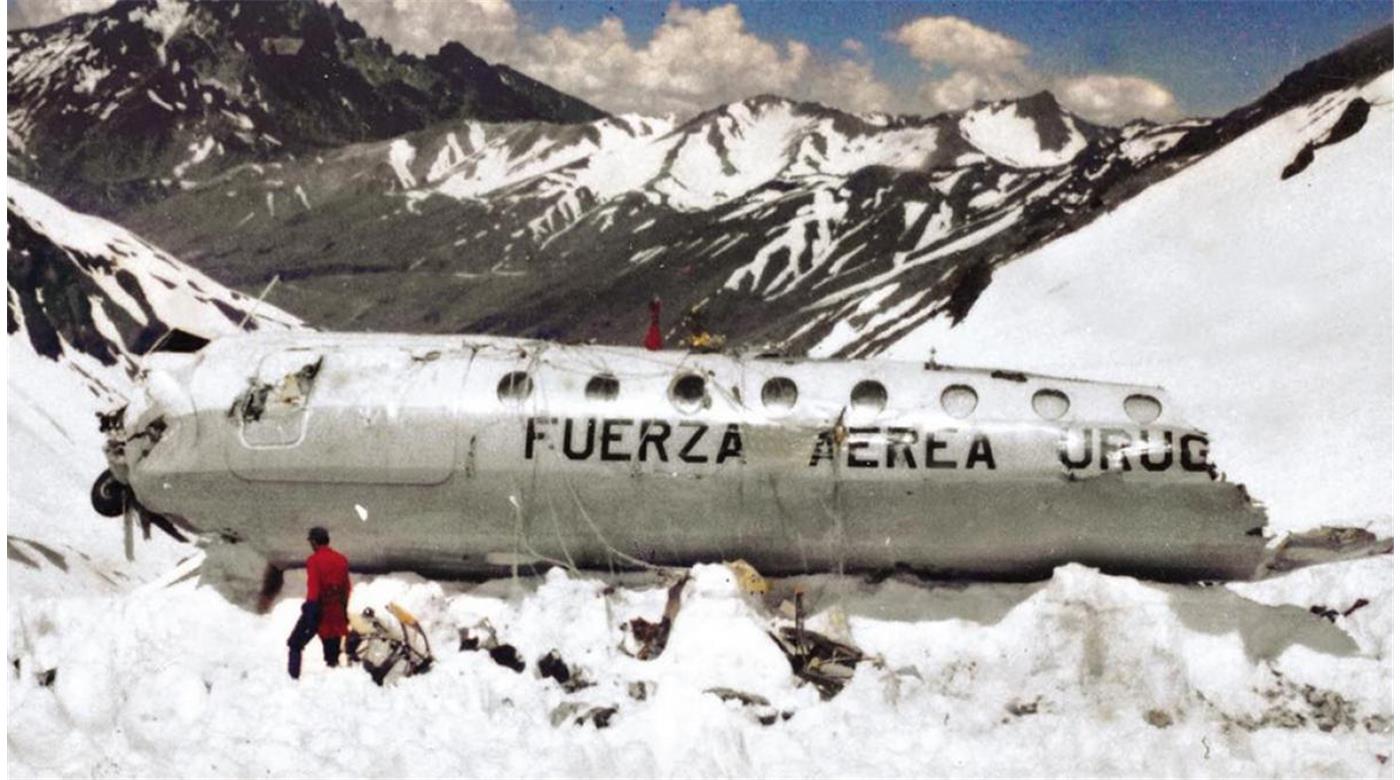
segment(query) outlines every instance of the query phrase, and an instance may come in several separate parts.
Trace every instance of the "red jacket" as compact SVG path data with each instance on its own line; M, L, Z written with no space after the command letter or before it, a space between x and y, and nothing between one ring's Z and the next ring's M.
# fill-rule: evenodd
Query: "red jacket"
M348 628L348 603L351 587L348 575L348 562L345 556L324 545L307 558L307 600L320 604L320 614L317 633L322 638L346 636Z
M661 349L663 345L662 336L659 327L659 318L661 305L660 301L655 299L650 303L651 319L650 324L644 339L644 346L647 350L656 351Z

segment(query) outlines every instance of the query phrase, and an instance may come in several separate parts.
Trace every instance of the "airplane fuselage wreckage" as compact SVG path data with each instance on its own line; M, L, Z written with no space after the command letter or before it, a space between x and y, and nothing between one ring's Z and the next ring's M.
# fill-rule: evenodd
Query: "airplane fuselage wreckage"
M94 503L111 515L125 511L248 544L276 567L299 565L306 553L305 529L322 524L359 570L411 570L449 576L492 576L530 562L607 569L744 559L765 573L910 570L934 576L1021 579L1040 577L1067 561L1163 580L1256 578L1312 560L1265 534L1265 510L1211 465L1207 435L1190 426L1160 388L875 360L826 360L585 346L489 337L344 334L301 331L225 337L192 352L150 354L141 393L106 423L110 469L94 488ZM1376 552L1374 536L1360 532L1324 540L1329 552Z

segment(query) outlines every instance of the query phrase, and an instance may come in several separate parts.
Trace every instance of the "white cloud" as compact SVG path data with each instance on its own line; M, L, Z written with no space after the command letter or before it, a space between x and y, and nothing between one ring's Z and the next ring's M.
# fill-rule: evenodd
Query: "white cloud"
M880 112L898 112L900 107L891 88L877 78L870 63L844 59L831 62L818 62L809 67L808 76L794 96L841 108L855 113Z
M74 14L94 12L112 5L112 0L7 0L7 30L29 28L44 25Z
M1019 69L1022 58L1030 51L1026 46L1010 38L958 17L942 16L919 18L901 27L891 35L891 39L905 46L912 57L929 69L939 65L985 72L996 72Z
M1027 70L1000 72L957 70L946 78L925 83L919 92L931 109L936 112L964 110L977 102L1021 96L1033 93L1040 89L1041 80L1038 75Z
M531 76L611 112L689 115L756 94L773 93L812 100L850 111L942 111L963 109L975 102L1022 96L1048 87L1066 107L1091 121L1112 124L1139 117L1163 121L1180 115L1174 96L1160 84L1135 76L1108 73L1066 77L1036 72L1024 64L1030 48L1013 38L953 15L917 18L887 35L925 68L945 74L920 86L915 97L903 100L875 74L863 43L851 37L840 42L845 55L817 56L804 42L765 40L748 29L737 5L690 9L674 1L650 36L634 45L619 19L609 16L593 27L577 31L559 27L543 31L531 28L510 0L337 0L348 16L398 49L422 55L435 52L447 41L458 41L489 61L506 63ZM9 29L45 24L70 14L97 10L110 5L110 0L7 0Z
M1169 90L1150 80L1134 76L1095 74L1057 80L1053 90L1060 101L1066 108L1090 121L1102 124L1117 124L1139 118L1160 121L1175 119L1181 114L1174 96Z
M325 4L337 3L348 17L360 23L370 35L381 37L397 49L420 55L435 53L446 41L459 41L481 57L494 59L512 50L520 29L518 15L509 0L320 0Z
M629 44L621 22L611 16L593 28L576 33L557 27L544 34L522 36L520 53L505 60L534 77L609 110L689 114L760 93L792 94L811 58L807 45L791 40L780 46L749 33L738 8L732 4L701 11L673 4L645 44L635 49Z
M556 88L612 112L689 115L757 94L770 93L807 98L855 111L887 109L893 101L889 87L880 82L869 65L851 60L819 61L802 41L767 41L748 30L739 8L731 4L706 9L688 8L674 2L648 37L634 46L620 20L612 16L587 29L575 31L560 27L542 31L527 28L507 0L482 5L473 0L351 0L342 3L349 16L396 47L419 53L434 51L446 40L458 40L484 58L505 63Z
M1117 124L1137 118L1167 120L1180 116L1174 95L1162 85L1144 78L1118 74L1095 74L1072 77L1055 76L1030 69L1025 61L1031 50L1018 41L958 17L944 16L918 18L890 34L889 38L906 47L910 56L928 69L952 69L950 74L925 83L918 91L926 106L934 112L962 110L977 102L1025 96L1049 88L1064 107L1090 121L1103 124Z

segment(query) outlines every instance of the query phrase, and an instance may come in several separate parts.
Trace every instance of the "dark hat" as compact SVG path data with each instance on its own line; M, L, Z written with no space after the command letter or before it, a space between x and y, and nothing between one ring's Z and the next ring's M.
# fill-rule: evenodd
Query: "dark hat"
M324 527L317 526L310 528L307 539L314 544L319 545L328 545L330 541L330 537L328 532Z

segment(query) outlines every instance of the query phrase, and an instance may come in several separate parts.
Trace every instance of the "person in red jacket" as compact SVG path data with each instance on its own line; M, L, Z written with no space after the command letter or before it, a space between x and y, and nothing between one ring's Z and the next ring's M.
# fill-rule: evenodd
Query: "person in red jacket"
M650 303L650 323L644 339L644 346L646 350L655 351L662 349L663 341L659 326L659 319L661 307L661 302L659 298L654 297Z
M348 607L351 585L348 575L348 561L344 556L330 547L330 538L327 530L319 526L311 528L308 536L313 552L307 559L307 595L301 609L301 616L287 641L289 649L288 672L293 679L299 678L302 652L313 636L321 637L326 664L332 667L338 664L342 640L348 632Z

